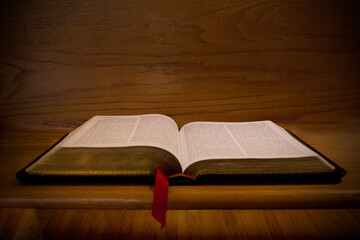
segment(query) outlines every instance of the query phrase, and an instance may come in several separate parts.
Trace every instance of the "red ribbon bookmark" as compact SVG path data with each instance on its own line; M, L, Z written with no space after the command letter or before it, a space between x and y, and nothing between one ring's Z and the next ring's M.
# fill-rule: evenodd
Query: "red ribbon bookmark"
M155 183L153 201L152 211L152 215L160 224L161 222L161 228L165 227L166 223L166 214L168 198L168 193L169 183L167 178L163 172L159 167L157 171Z

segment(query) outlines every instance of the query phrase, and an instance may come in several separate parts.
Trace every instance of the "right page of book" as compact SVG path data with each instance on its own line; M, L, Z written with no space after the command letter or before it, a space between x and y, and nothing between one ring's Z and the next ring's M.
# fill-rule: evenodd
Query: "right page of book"
M180 131L180 138L182 153L182 166L184 170L190 165L201 160L216 159L264 159L295 158L317 156L319 155L299 142L282 128L270 121L258 121L254 122L235 123L223 122L195 122L184 125ZM332 168L334 167L324 160L325 164Z

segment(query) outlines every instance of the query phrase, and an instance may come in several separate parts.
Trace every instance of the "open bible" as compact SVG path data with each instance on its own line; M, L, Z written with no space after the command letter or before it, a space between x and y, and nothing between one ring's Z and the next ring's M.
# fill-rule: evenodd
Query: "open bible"
M275 177L336 178L338 179L346 173L343 169L282 128L270 121L242 122L194 122L184 125L180 130L174 120L167 116L158 114L148 114L131 116L95 116L70 133L49 150L19 172L16 177L24 181L37 179L99 177L113 179L127 177L151 177L155 176L157 168L161 168L168 178L175 181L212 179L222 177L233 177L239 179Z

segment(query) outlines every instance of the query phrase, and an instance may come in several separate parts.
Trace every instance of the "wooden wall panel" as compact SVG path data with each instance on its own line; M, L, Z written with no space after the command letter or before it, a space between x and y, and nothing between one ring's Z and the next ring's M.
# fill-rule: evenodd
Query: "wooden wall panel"
M94 0L78 1L5 1L0 4L0 125L2 129L52 130L72 129L94 115L119 115L153 113L162 113L173 117L181 126L188 122L198 120L227 121L241 121L271 119L279 123L295 122L301 124L326 122L359 123L360 89L360 56L359 5L358 1L236 1L98 1Z

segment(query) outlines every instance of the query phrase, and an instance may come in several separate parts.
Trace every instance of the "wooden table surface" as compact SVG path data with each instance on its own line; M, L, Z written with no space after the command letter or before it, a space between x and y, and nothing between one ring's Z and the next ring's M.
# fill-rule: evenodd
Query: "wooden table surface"
M168 208L173 209L229 209L236 208L240 209L302 208L346 208L359 207L360 199L360 162L358 158L360 151L360 133L355 129L345 129L341 127L330 126L319 129L313 126L297 128L297 126L287 126L316 148L327 155L331 159L347 170L347 174L343 177L341 183L331 184L235 184L219 185L213 184L182 186L170 186ZM22 168L56 141L64 133L24 132L16 132L11 131L2 133L2 139L0 153L2 157L0 173L0 207L73 208L131 209L152 209L153 183L147 185L133 184L44 184L37 185L24 184L15 178L15 173Z
M252 1L217 0L199 1L132 1L63 0L5 1L0 4L0 205L0 238L83 238L207 238L280 239L359 238L360 163L359 158L360 144L360 2L354 1L319 0L277 1L258 0ZM348 171L340 184L299 184L170 186L169 198L168 226L163 232L151 218L152 185L94 184L25 185L17 180L14 174L60 138L65 133L70 131L94 115L126 115L160 113L172 117L180 126L193 121L234 121L271 120L290 130Z

